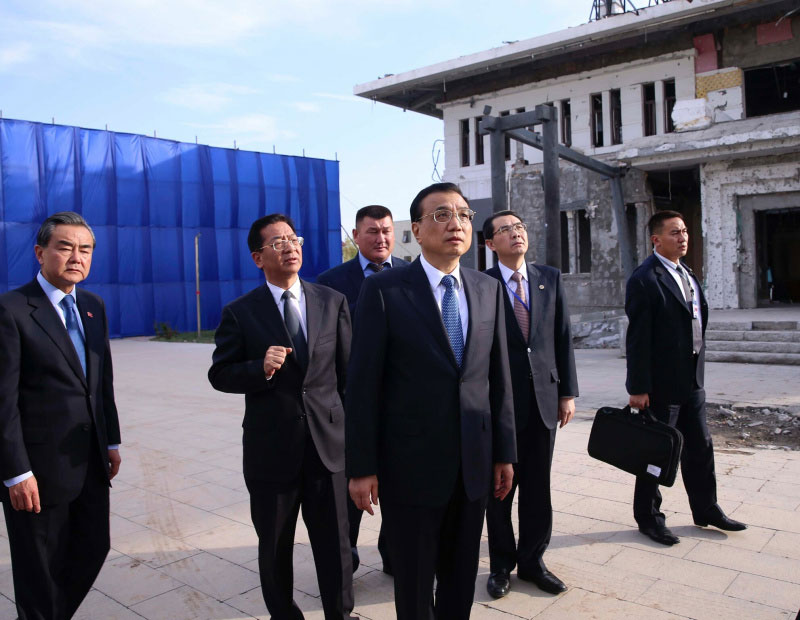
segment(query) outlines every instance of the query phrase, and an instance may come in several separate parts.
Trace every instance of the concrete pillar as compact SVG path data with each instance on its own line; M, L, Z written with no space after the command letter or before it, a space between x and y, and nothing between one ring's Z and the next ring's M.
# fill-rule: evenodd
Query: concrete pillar
M655 94L655 104L656 126L656 134L661 135L665 133L665 120L664 111L665 107L664 94L664 84L663 80L658 80L654 82Z
M612 144L612 133L611 110L610 91L606 90L602 91L603 123L603 146L608 146Z
M578 273L578 262L577 233L575 219L575 210L567 210L565 212L567 219L568 231L567 240L569 251L569 272L573 274Z

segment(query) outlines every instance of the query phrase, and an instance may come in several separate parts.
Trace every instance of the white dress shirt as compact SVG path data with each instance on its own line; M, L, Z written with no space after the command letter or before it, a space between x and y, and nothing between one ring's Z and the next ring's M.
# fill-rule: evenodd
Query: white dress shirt
M514 307L516 288L516 283L511 280L511 276L516 272L499 262L498 263L501 275L505 284L506 292L513 308ZM530 287L528 279L526 264L523 262L522 266L517 270L522 276L522 284L525 291L525 302L528 306L530 312Z
M700 290L699 283L684 267L680 267L686 274L692 287L693 295L693 316L696 316L702 328L702 314L700 310ZM671 261L660 254L656 251L653 252L656 256L666 268L676 282L681 293L684 291L682 278L677 270L678 264Z
M468 315L469 311L466 297L460 275L460 265L457 265L453 272L449 274L442 272L430 264L423 255L420 255L420 261L423 268L428 279L437 305L441 314L443 296L446 290L441 281L445 275L450 275L454 276L456 283L454 287L454 292L457 298L464 342L466 346L468 326Z
M300 325L306 339L308 339L306 325L307 321L306 314L306 301L300 279L296 278L295 282L287 289L281 288L267 281L267 284L278 308L285 321L285 301L282 296L286 290L290 291L294 297L291 301L300 318Z

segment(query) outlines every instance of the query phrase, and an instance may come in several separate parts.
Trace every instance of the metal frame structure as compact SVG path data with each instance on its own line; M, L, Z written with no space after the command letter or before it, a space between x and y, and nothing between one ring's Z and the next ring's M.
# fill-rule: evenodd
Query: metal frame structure
M506 188L505 136L542 151L543 155L543 181L545 205L545 264L560 268L561 249L560 218L559 157L601 175L611 182L612 206L617 228L622 267L625 277L630 277L636 265L634 248L631 244L628 223L626 218L621 180L627 169L617 166L612 166L558 143L558 112L554 106L540 104L534 110L505 116L491 116L492 106L485 106L479 128L480 135L490 134L490 142L492 206L494 213L507 209ZM528 129L541 124L541 135Z

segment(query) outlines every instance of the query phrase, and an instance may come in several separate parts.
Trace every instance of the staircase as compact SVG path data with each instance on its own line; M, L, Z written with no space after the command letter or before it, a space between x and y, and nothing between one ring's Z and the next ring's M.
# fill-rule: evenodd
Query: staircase
M713 316L706 331L706 361L790 365L800 365L800 321L740 321L734 322L714 321Z

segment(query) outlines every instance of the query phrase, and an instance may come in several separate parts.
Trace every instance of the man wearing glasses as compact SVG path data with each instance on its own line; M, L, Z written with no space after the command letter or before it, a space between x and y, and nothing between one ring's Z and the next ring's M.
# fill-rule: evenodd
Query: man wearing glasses
M487 512L490 560L490 575L487 585L488 593L495 598L506 596L511 589L510 573L516 565L518 579L532 582L545 592L557 594L567 589L564 583L547 569L542 557L549 544L552 530L552 509L550 491L550 472L557 426L564 427L573 417L578 389L568 310L559 269L525 262L528 245L526 226L514 211L499 211L485 221L483 231L487 246L496 253L499 263L486 272L501 281L504 290L509 362L512 375L518 457L512 490L503 500L490 499ZM519 486L518 514L519 518L518 545L515 540L511 518L513 497Z
M351 497L358 508L373 513L372 505L380 502L394 576L396 610L398 619L469 618L473 598L483 521L489 491L501 499L509 492L516 457L513 411L506 345L503 294L499 281L459 265L459 258L471 247L473 212L456 184L439 182L422 190L411 203L412 230L422 250L421 256L404 270L386 270L364 281L357 309L359 325L354 337L347 391L347 472Z
M281 214L271 214L253 222L247 240L254 263L264 273L267 283L225 306L216 335L216 347L208 377L215 390L245 394L246 405L243 426L243 472L251 500L251 515L259 540L259 569L263 595L269 612L275 618L304 618L293 598L293 548L297 515L301 508L313 551L325 619L348 618L353 607L351 552L349 543L344 465L344 414L342 401L351 334L346 298L333 289L299 280L303 239L297 236L291 219Z

